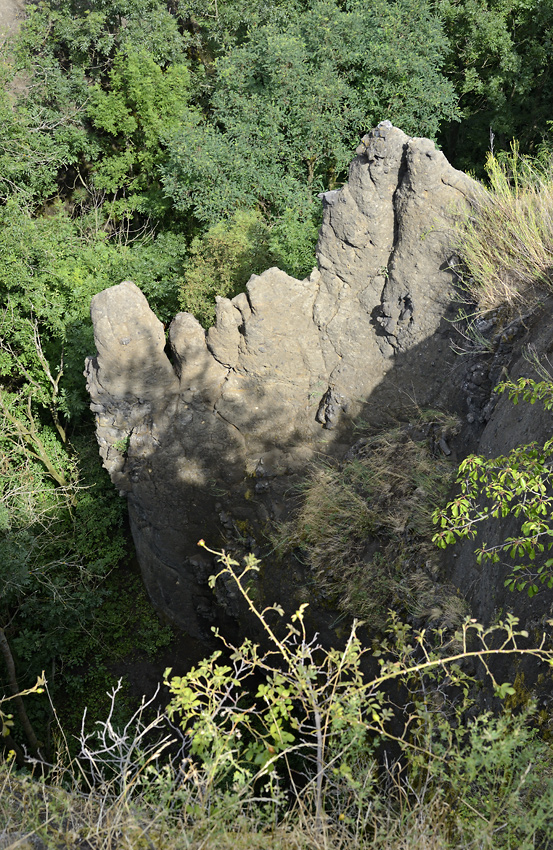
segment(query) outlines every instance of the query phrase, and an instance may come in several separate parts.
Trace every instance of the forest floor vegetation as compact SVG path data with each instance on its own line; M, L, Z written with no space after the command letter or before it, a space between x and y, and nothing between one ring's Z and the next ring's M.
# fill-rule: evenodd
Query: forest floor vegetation
M82 722L78 755L71 756L61 729L58 759L50 765L33 758L34 776L17 768L11 756L0 765L0 846L99 850L153 848L275 850L381 850L469 850L476 847L491 850L549 850L553 845L553 757L550 745L537 736L532 705L517 714L504 708L495 714L475 712L473 699L480 674L494 693L499 706L515 689L495 676L494 661L499 658L529 658L550 672L553 654L545 639L530 648L514 617L487 629L468 619L456 630L416 631L391 615L385 637L371 649L362 647L354 626L342 648L326 650L304 628L304 605L287 621L278 605L259 610L248 594L248 575L260 567L252 555L240 565L223 552L215 552L221 568L211 583L230 578L265 632L269 647L265 650L245 639L240 646L226 644L226 655L218 651L181 677L165 676L171 697L166 713L155 711L155 698L144 702L124 725L115 723L117 687L110 694L111 706L105 721ZM362 661L368 654L376 664L376 674L362 673Z
M435 580L438 569L436 548L432 544L432 514L444 501L455 470L446 453L450 451L446 442L458 432L458 420L439 411L416 409L408 422L387 430L359 437L340 464L327 462L314 465L296 497L297 507L290 520L278 526L271 538L277 558L292 554L305 564L313 581L313 591L336 606L343 614L362 619L370 630L379 629L386 623L388 609L403 610L407 616L446 623L450 627L461 621L465 613L462 598Z

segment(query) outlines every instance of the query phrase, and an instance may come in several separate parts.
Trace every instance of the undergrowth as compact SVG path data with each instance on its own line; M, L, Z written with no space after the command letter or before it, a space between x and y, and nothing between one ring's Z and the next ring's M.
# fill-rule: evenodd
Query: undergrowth
M102 716L110 705L106 692L118 682L112 667L125 660L133 662L137 659L153 659L161 650L169 645L173 637L173 631L169 625L163 624L149 602L139 576L127 568L120 567L109 575L103 586L103 601L96 611L86 637L79 645L80 662L66 668L63 675L64 689L56 694L56 705L64 719L64 728L72 734L78 730L85 705L93 717ZM119 694L118 709L121 718L132 713L131 705L135 700L127 699L128 681Z
M294 550L308 564L317 590L350 615L363 619L372 627L380 627L385 621L388 607L406 606L415 616L429 615L453 625L464 612L460 600L450 593L436 597L433 575L435 568L435 548L432 544L432 513L443 501L454 470L443 451L448 449L446 439L457 429L457 421L436 410L418 415L414 423L358 440L342 464L320 464L313 469L299 498L299 507L293 519L279 528L274 538L276 550L281 554Z
M116 688L111 694L111 707L106 720L90 725L84 716L76 757L63 748L53 765L31 758L34 774L17 769L11 756L0 764L0 839L3 847L83 848L87 850L173 848L188 850L370 850L551 850L553 843L553 760L550 747L536 735L532 705L520 713L475 714L472 696L478 669L499 701L515 691L512 685L496 679L493 660L526 657L547 670L553 664L553 651L546 649L546 638L530 649L513 616L488 630L468 619L456 630L417 631L393 616L377 648L363 648L356 634L356 624L341 648L326 650L304 627L305 604L285 623L279 605L259 610L248 595L246 577L260 566L252 555L241 566L224 553L213 552L221 566L212 583L231 578L266 635L267 650L247 640L212 655L183 677L165 676L171 697L167 715L155 710L157 695L124 724L115 723Z

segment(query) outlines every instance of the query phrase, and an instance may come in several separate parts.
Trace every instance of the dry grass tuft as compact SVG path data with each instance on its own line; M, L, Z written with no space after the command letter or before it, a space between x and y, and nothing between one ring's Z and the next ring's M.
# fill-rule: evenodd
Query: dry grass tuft
M342 823L328 822L322 832L315 829L313 822L301 816L290 822L267 828L241 817L233 827L211 818L208 810L191 822L184 812L136 798L121 808L110 796L110 788L98 788L87 795L76 789L67 790L55 781L38 781L30 776L19 775L10 764L4 763L0 765L0 850L143 850L285 850L455 850L468 850L475 846L468 834L464 841L463 829L455 826L454 814L440 792L420 793L405 787L402 778L396 776L393 770L384 779L383 793L355 817ZM479 845L492 848L491 843Z
M501 160L490 154L486 165L489 178L489 188L482 187L482 191L473 201L467 225L461 238L460 253L467 270L465 284L469 295L483 313L500 305L507 305L518 310L525 309L545 291L553 289L553 164L544 165L521 156L514 147L509 156Z
M454 469L439 447L457 427L457 421L431 410L413 424L359 440L340 466L322 465L314 469L306 487L295 520L280 530L277 546L280 552L298 549L309 565L319 590L347 613L364 620L370 626L379 627L385 622L387 608L405 603L415 616L437 613L436 584L427 574L436 551L430 540L433 533L432 512L445 496ZM413 576L421 573L422 567L426 576L425 593L416 595ZM451 620L451 606L446 617Z

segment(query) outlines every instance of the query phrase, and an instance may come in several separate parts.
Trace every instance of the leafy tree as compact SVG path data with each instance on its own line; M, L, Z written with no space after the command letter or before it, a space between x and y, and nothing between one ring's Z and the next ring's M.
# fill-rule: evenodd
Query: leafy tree
M157 168L163 157L161 129L167 130L174 122L186 123L188 114L186 107L188 83L184 40L174 18L160 0L124 0L100 4L81 3L70 0L53 0L29 8L29 15L13 51L13 71L27 81L16 100L15 112L35 134L35 147L41 149L46 162L49 149L59 152L52 166L57 167L57 192L77 205L79 213L90 209L96 213L102 226L111 227L120 219L131 218L135 211L158 219L166 210L157 180ZM36 200L45 200L55 194L53 185L37 186L35 179L31 188L42 189Z
M191 312L208 326L213 322L215 315L215 295L232 297L243 289L252 274L260 273L271 265L268 248L269 230L260 213L256 211L243 212L236 211L230 220L218 222L192 241L189 255L185 264L180 303L182 309Z
M466 723L473 681L463 669L469 659L482 670L500 700L516 691L509 682L499 683L493 673L493 658L529 655L551 664L551 650L518 648L528 633L516 631L516 617L488 629L468 619L451 640L444 630L418 632L392 615L386 633L372 651L361 644L356 621L340 649L326 649L306 632L305 604L287 619L278 604L259 610L247 588L260 563L250 554L241 566L226 553L210 551L219 557L220 570L209 582L230 581L260 625L268 646L264 648L247 639L238 646L226 644L227 654L216 652L182 676L164 675L172 698L166 711L186 732L190 747L187 780L202 790L195 806L215 817L235 819L253 797L270 824L290 806L311 819L316 836L330 823L347 819L358 825L359 814L376 808L378 797L377 748L396 747L402 756L402 783L397 783L405 806L405 786L425 798L436 787L466 817L479 802L479 816L465 825L475 836L494 835L494 846L532 846L537 835L551 824L551 783L532 770L526 756L545 752L532 731L506 713L496 721L487 714ZM394 704L394 685L406 688L401 708ZM447 825L463 830L462 818ZM507 833L505 843L496 843L503 828ZM548 802L544 805L539 790L545 790ZM373 829L367 829L369 842L374 837Z
M87 113L95 129L105 131L98 141L100 150L92 167L92 185L97 192L104 192L111 201L104 206L115 219L130 218L135 211L161 219L168 206L157 180L158 170L164 159L163 137L174 127L186 127L192 117L187 107L189 78L185 64L172 64L164 71L143 47L138 49L130 46L117 54L108 75L109 81L107 88L97 83L90 90Z
M307 4L276 5L275 15L267 21L259 11L250 19L245 15L247 3L229 12L228 4L221 4L216 24L210 23L207 11L202 22L210 36L216 34L214 58L205 65L205 85L209 87L210 112L193 133L181 129L169 136L170 155L163 184L179 209L192 211L199 220L213 223L237 209L259 206L266 215L277 218L296 203L308 203L314 192L332 186L343 177L359 136L385 116L412 133L436 135L441 119L455 117L455 96L452 88L440 71L447 45L438 20L427 3L399 0L391 4L374 0L370 5L353 0L345 6L332 0L316 0ZM236 28L234 44L226 29L225 25Z
M286 208L280 217L271 227L269 237L269 250L274 259L274 263L287 273L300 279L309 275L316 264L314 248L316 244L320 227L320 213L311 202L302 207L299 203L291 208Z
M552 111L551 63L553 20L553 4L548 0L438 0L435 6L450 42L448 58L444 71L455 86L461 108L462 121L446 125L441 137L446 153L460 168L481 170L487 149L508 149L510 142L516 138L523 153L535 153L537 147L548 135L547 123Z
M51 197L56 191L58 171L72 161L73 155L68 144L62 140L60 132L53 134L45 132L46 128L32 110L20 105L14 106L8 93L8 89L13 80L13 75L6 66L0 66L0 198L4 201L13 193L26 194L29 199Z

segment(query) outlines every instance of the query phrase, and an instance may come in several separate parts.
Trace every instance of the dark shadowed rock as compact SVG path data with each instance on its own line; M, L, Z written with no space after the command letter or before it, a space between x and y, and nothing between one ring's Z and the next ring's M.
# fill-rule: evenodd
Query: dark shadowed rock
M506 455L514 448L534 442L542 445L553 436L553 411L548 411L540 404L521 403L514 405L507 395L494 392L496 385L508 376L516 381L523 376L543 381L543 371L536 371L536 358L551 374L551 354L553 347L552 298L548 297L525 317L516 317L505 327L492 319L486 329L488 347L472 354L467 346L465 377L461 384L466 409L464 435L468 449L489 458ZM474 551L484 541L489 546L500 545L506 538L520 534L520 522L510 516L483 522L477 537L448 549L447 577L463 590L474 616L481 622L487 623L504 616L509 611L521 618L526 628L542 630L545 618L553 616L553 594L545 587L538 596L531 598L524 592L514 592L505 587L505 579L515 562L508 558L494 564L487 559L478 564ZM552 554L547 550L537 557L534 566L538 565Z
M96 295L91 305L98 356L88 360L86 371L102 457L115 485L128 499L132 529L146 585L155 605L190 634L202 635L216 616L205 579L212 567L195 545L201 537L216 545L234 528L253 539L285 509L285 496L314 456L343 452L359 415L372 424L414 405L450 405L453 356L447 341L451 329L444 319L453 308L455 276L449 261L454 251L453 225L475 185L467 176L454 170L429 140L411 138L385 121L361 141L345 187L322 195L324 215L317 251L318 269L301 282L274 268L250 279L246 292L232 299L217 298L217 323L206 333L190 314L179 314L169 327L170 360L162 327L137 288L128 281Z

